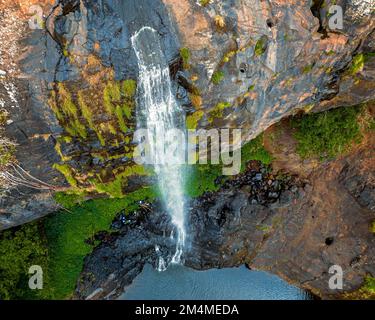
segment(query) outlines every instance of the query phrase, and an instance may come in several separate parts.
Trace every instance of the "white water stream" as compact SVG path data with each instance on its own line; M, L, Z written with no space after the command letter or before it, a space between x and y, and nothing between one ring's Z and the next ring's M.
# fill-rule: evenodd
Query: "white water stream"
M185 157L185 136L185 115L182 109L176 101L172 92L169 68L162 50L158 33L150 27L142 27L131 39L134 50L138 59L139 75L138 93L139 97L138 115L138 127L147 129L150 156L157 176L160 189L165 207L176 229L177 244L175 253L172 259L171 263L181 263L186 234L185 227L185 205L183 173L183 164ZM178 128L183 135L180 140L176 138L169 140L165 139L166 133L172 132Z

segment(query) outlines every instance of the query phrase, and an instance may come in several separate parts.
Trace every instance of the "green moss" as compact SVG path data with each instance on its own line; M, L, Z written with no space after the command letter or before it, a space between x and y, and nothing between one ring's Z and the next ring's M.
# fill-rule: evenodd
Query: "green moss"
M375 234L375 219L371 224L370 228L370 232L371 232Z
M222 164L213 165L211 164L197 164L189 167L187 171L188 174L186 180L186 192L189 197L198 197L202 195L206 192L218 191L222 185L229 177L222 174L223 169ZM241 150L241 172L245 171L248 162L252 160L260 161L265 165L269 165L272 161L272 157L265 149L263 145L263 135L259 135L258 137L244 145Z
M115 111L118 121L120 129L125 133L129 130L128 129L124 120L123 116L123 112L121 107L120 106L116 106L116 110Z
M260 224L262 225L258 225L257 224L256 229L261 231L267 234L268 233L270 232L271 228L272 227L264 224Z
M54 164L54 166L53 167L64 175L67 181L71 186L76 188L78 185L77 181L74 177L74 174L72 170L69 165L65 164Z
M71 95L65 87L63 83L58 83L58 93L59 97L61 100L61 108L64 114L68 117L70 117L77 118L78 114L78 110L75 104L73 103Z
M214 72L211 79L212 83L216 85L220 84L224 79L224 72L220 70L219 70L215 72Z
M183 63L183 68L187 70L188 69L190 68L190 63L189 65L191 55L190 52L191 51L187 48L185 47L180 49L180 55L182 59Z
M262 36L256 43L255 47L254 52L256 56L260 56L264 54L267 48L267 37L263 36Z
M43 283L46 289L40 290L30 290L28 286L28 282L30 275L28 272L30 266L37 265L41 266L44 271L48 270L49 261L48 258L48 252L45 240L43 236L43 231L40 222L36 222L5 231L0 233L0 300L19 299L38 299L42 297L49 297L48 285L49 285L48 277L44 274Z
M254 90L255 89L255 85L253 84L249 86L248 90L249 92Z
M291 123L293 127L297 130L294 135L298 142L297 153L304 159L310 157L317 156L323 159L332 158L349 150L352 144L360 141L362 137L358 121L358 117L361 110L361 107L347 107L332 110L317 114L312 114L293 119Z
M354 75L363 70L363 69L365 62L365 56L362 52L361 54L358 54L353 57L352 63L349 69L349 73L352 75Z
M205 192L216 191L220 189L222 182L224 182L227 177L222 177L222 165L213 165L209 164L205 165L201 164L196 164L198 165L189 166L188 171L187 181L185 189L186 189L186 194L190 197L198 197L204 194Z
M306 74L310 73L313 68L314 64L309 64L311 65L308 65L304 67L302 72L304 73L302 74Z
M98 193L104 193L114 198L121 198L125 196L124 189L127 184L129 176L147 176L151 174L146 168L140 165L134 165L132 166L126 166L122 172L116 173L115 171L115 180L105 183L101 181L100 177L92 182L95 188Z
M219 102L209 113L208 117L208 121L211 123L212 123L214 119L221 118L223 118L223 111L227 108L231 107L231 104L227 102Z
M132 111L133 113L132 107L131 107L126 103L125 103L122 108L122 111L124 115L125 115L128 120L131 120L132 118Z
M365 279L364 286L361 288L371 294L375 294L375 277L373 277L367 276Z
M186 119L186 125L187 129L195 130L197 128L198 124L198 123L201 119L203 117L204 113L204 112L200 110L198 111L197 111L192 114L187 116Z
M83 202L85 197L85 193L84 192L80 193L56 192L54 195L54 200L59 204L65 208L70 209L68 208L72 208L78 204Z
M5 141L0 144L0 167L2 166L6 166L12 162L13 162L14 158L14 154L16 149L16 146L12 143L5 137L2 137L3 131L1 127L6 121L7 117L8 117L6 113L0 110L0 139L2 139Z
M48 273L50 280L50 287L53 299L65 299L72 296L77 281L82 268L85 256L92 252L93 247L85 242L86 239L90 239L99 231L109 230L111 223L115 217L120 211L124 210L129 213L137 209L139 200L151 201L155 198L155 194L153 190L149 188L143 188L131 193L121 199L100 199L88 201L78 205L70 206L68 212L64 211L59 212L48 217L45 221L45 229L48 241L50 256L50 264L48 269Z
M58 107L56 103L56 95L55 91L51 91L51 95L48 101L48 104L51 108L57 119L61 122L63 122L65 118L65 117L62 113Z
M90 128L95 129L95 127L93 119L93 114L91 110L87 105L84 100L82 92L78 92L78 103L80 107L83 117L85 118L88 123Z
M87 132L85 127L76 117L71 123L72 128L74 128L74 130L76 133L76 135L80 136L82 139L86 139L87 137Z
M211 0L199 0L200 5L204 7L208 5L209 4Z
M114 114L115 109L114 104L115 103L120 101L121 99L121 90L119 82L109 81L106 85L103 92L103 101L105 109L108 114Z
M246 168L247 163L252 160L254 160L259 161L265 165L270 165L273 159L272 157L264 147L264 143L263 142L264 138L263 134L261 134L243 146L241 152L241 172L243 172Z
M136 93L137 85L136 81L131 79L127 79L129 80L124 80L122 83L122 93L125 97L129 99L134 97L135 93Z
M233 50L228 52L224 55L224 56L222 60L222 63L226 63L230 61L237 53L238 52Z

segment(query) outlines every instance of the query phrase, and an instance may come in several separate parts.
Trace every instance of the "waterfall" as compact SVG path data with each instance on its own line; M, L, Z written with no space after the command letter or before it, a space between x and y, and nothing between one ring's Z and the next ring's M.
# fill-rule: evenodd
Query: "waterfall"
M169 68L161 47L158 33L150 27L142 27L131 39L138 60L139 72L139 80L138 89L139 102L137 112L138 127L147 129L147 137L150 157L156 174L164 205L176 229L177 245L171 263L180 263L186 236L184 211L185 207L183 172L183 164L185 157L185 113L177 102L172 92ZM176 132L182 133L179 138L165 139L167 133Z

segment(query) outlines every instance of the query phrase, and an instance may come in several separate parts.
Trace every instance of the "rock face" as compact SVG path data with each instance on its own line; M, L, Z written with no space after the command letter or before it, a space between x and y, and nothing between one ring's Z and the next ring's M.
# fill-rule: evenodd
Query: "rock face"
M96 154L106 155L116 153L109 145L126 138L119 136L109 138L105 148L98 148L102 143L86 122L89 139L82 142L75 138L68 146L59 145L59 138L65 138L67 128L49 102L52 93L61 94L56 88L61 82L77 105L79 92L99 92L106 81L136 80L138 72L135 55L129 38L142 26L149 25L159 32L162 46L174 76L176 96L198 128L225 127L243 128L243 142L254 137L272 124L300 109L309 110L314 106L318 110L361 102L374 98L374 56L366 56L366 62L355 75L347 73L354 55L374 51L374 5L372 1L342 0L333 2L344 9L343 29L330 30L328 7L333 1L326 1L326 7L319 6L319 1L279 1L242 0L212 1L203 6L196 0L153 0L129 1L111 0L97 1L63 0L58 2L21 0L14 3L0 2L4 18L2 45L8 47L7 43L18 44L6 53L2 47L1 76L1 107L9 111L12 123L7 127L7 134L19 144L17 155L19 163L39 179L57 186L66 186L63 177L52 168L53 164L75 155L68 165L79 172L78 183L90 168L95 172L103 169ZM34 202L41 192L20 189L23 195L16 192L2 199L0 229L8 228L56 209L50 194L43 194L40 198L48 198L47 204L31 214L26 207ZM40 28L30 28L30 5L38 5L43 13L44 24L39 24ZM108 117L103 108L95 109L103 103L100 95L90 99L99 122L106 123ZM127 159L107 162L106 167L115 168L124 164ZM20 200L21 206L11 203L15 196ZM179 53L181 48L185 49L182 61ZM217 113L218 104L225 107Z
M256 168L250 168L246 173L226 183L218 193L206 194L192 203L189 213L189 244L185 253L185 265L199 270L238 266L245 263L251 268L269 271L323 298L339 298L345 293L358 289L362 285L364 277L375 272L375 236L369 229L374 217L375 184L374 175L374 150L367 148L374 143L373 136L367 144L349 156L320 166L304 181L293 178L279 180ZM159 257L154 246L159 245L163 256L167 261L173 253L174 246L169 237L171 231L168 218L156 209L152 212L133 217L125 227L119 226L118 234L104 242L87 257L81 279L78 281L76 298L102 299L118 297L140 271L146 262L157 266ZM343 290L331 290L327 284L331 275L328 269L333 265L340 265L344 272Z
M173 76L176 96L198 128L230 127L243 129L244 143L274 123L300 109L309 111L360 103L374 98L374 49L374 2L370 0L348 0L326 1L324 8L319 1L212 0L205 6L194 0L115 0L87 1L83 0L37 1L22 0L14 2L0 1L1 16L0 51L0 108L8 111L10 118L6 131L8 136L18 143L16 156L20 165L38 179L59 187L67 186L64 177L52 168L55 163L63 162L78 175L72 180L88 189L90 182L83 179L106 169L106 178L113 179L115 170L129 165L128 157L117 152L132 145L127 139L135 122L133 109L128 116L127 131L118 127L103 105L105 83L121 85L130 80L135 81L138 73L135 55L130 44L130 36L141 27L148 25L157 30ZM371 149L361 152L314 170L307 185L286 186L280 190L275 187L261 199L253 199L250 181L240 181L208 199L200 199L191 211L191 252L186 254L186 264L199 269L247 264L252 267L269 270L323 296L338 296L327 289L328 269L331 264L341 264L348 280L344 285L346 292L357 288L367 272L374 274L374 237L368 230L374 208L374 177L368 173L374 172ZM95 297L116 296L140 271L145 262L157 263L156 244L161 246L161 252L167 256L175 245L162 235L170 233L166 215L157 212L131 222L130 226L120 229L118 237L108 239L86 261L83 283L79 285L78 298ZM50 193L21 187L0 198L0 230L30 221L57 209ZM332 14L326 10L333 2L344 9L343 29L331 30L329 22ZM40 29L30 28L28 10L33 3L41 7L45 19ZM79 112L70 109L71 118L59 115L61 104L71 106L70 102L81 107ZM109 125L103 137L90 124L90 120ZM93 118L83 112L85 103L95 111ZM130 190L145 182L136 180L125 186ZM74 123L80 132L68 134L70 122ZM53 101L61 103L55 110Z

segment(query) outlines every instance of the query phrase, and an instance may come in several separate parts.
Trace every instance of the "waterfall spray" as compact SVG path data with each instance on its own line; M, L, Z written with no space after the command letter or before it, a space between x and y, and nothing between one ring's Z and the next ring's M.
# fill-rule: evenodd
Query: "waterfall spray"
M168 152L170 149L168 143L164 138L167 132L173 131L175 129L185 130L185 114L181 107L176 101L172 92L169 68L162 50L158 34L155 30L149 27L142 27L131 39L138 60L139 72L139 79L138 92L139 96L138 119L138 126L147 129L147 136L151 158L158 178L158 182L164 204L167 211L171 218L173 224L176 228L176 234L177 240L176 251L172 259L172 263L180 263L186 236L185 227L185 218L184 214L185 206L185 199L183 191L184 186L183 175L184 177L182 164L185 157L184 143L181 143L173 155ZM180 161L169 161L173 156L174 160L179 157Z

